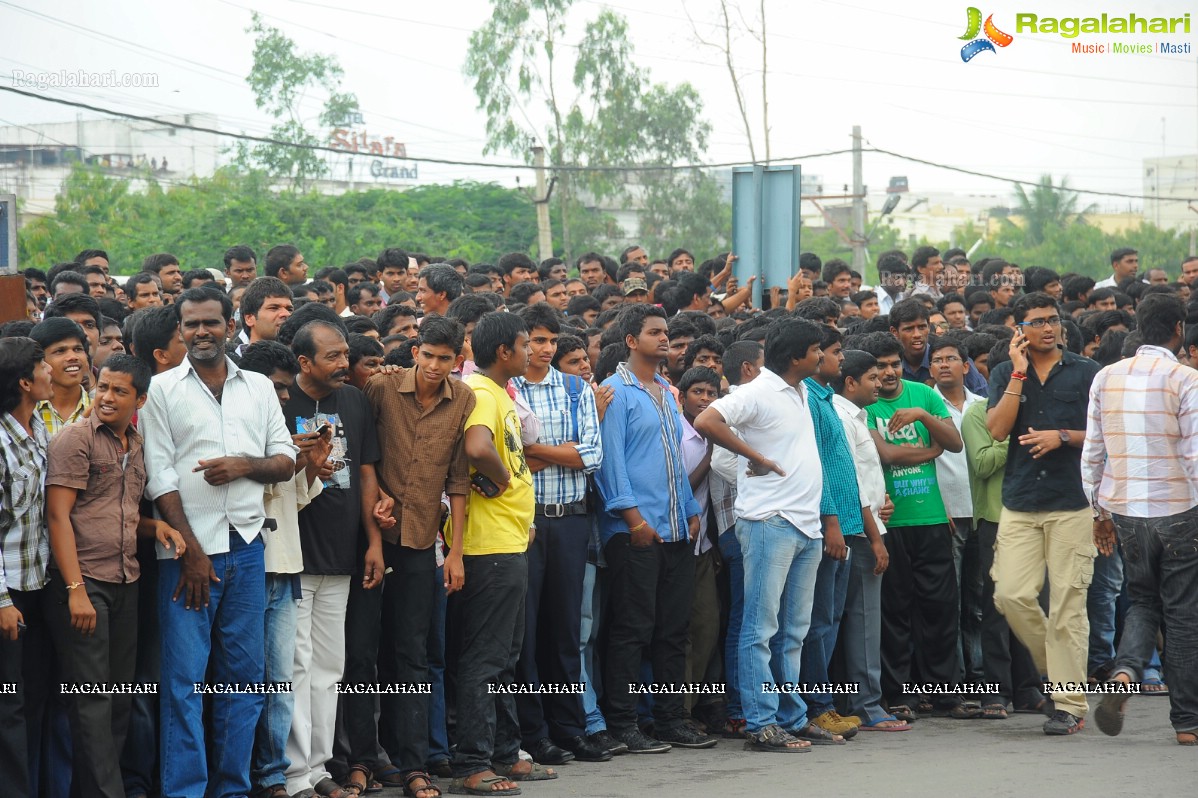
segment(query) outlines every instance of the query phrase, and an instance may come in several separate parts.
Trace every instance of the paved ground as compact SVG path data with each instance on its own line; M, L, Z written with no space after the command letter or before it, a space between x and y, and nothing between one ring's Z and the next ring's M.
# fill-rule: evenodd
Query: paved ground
M1198 748L1177 746L1169 723L1167 697L1134 697L1129 701L1123 734L1116 738L1104 736L1090 720L1082 733L1066 738L1048 738L1041 732L1042 716L1018 714L1005 721L920 719L909 733L861 733L845 747L814 747L810 753L793 755L746 752L739 741L722 740L716 748L707 751L675 750L663 755L622 756L603 764L572 763L558 769L562 776L555 781L524 784L524 795L532 798L658 796L697 798L737 796L812 796L819 795L938 796L1039 798L1046 796L1101 798L1106 796L1193 795L1198 771Z

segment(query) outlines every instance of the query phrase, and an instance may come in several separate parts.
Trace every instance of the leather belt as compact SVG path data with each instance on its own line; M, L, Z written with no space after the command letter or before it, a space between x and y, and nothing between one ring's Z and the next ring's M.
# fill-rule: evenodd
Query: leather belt
M559 518L568 516L587 515L586 501L578 501L564 504L535 504L535 514L541 516L549 518Z

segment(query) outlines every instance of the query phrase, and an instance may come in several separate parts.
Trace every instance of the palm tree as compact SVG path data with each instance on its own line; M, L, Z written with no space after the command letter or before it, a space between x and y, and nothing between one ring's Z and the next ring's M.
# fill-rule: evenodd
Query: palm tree
M1078 193L1067 186L1067 178L1063 178L1054 186L1052 175L1042 175L1036 186L1029 192L1020 183L1014 186L1017 205L1015 213L1023 219L1021 228L1026 244L1030 246L1038 245L1044 241L1046 231L1053 227L1065 227L1076 224L1085 224L1085 215L1096 211L1097 205L1091 204L1078 211Z

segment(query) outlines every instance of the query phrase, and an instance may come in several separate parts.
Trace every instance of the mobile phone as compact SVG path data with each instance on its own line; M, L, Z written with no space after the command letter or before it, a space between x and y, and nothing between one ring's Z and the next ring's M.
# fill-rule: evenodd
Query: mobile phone
M497 484L487 476L480 472L476 472L471 479L472 484L476 486L486 498L493 498L499 495L500 490Z
M326 431L331 430L331 424L325 421L316 431L316 436L323 436Z

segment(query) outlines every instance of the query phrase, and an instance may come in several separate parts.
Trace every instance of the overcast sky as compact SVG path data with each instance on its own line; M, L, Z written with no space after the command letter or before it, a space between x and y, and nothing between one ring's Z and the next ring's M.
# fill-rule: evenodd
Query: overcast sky
M869 144L915 157L1007 177L1034 180L1044 173L1066 177L1074 188L1142 194L1142 158L1198 153L1198 10L1192 2L1141 0L1110 3L1057 0L1021 0L978 7L1015 41L964 64L960 56L968 3L931 0L915 4L862 0L766 0L772 154L776 159L849 147L851 127L859 123ZM0 74L6 86L12 71L77 70L158 73L159 89L46 90L43 96L69 98L135 113L204 112L220 115L223 128L265 134L271 121L257 111L244 78L252 64L251 6L305 49L336 55L345 71L344 89L357 93L369 131L405 141L410 155L477 161L482 157L485 122L461 68L469 34L489 16L487 0L444 0L432 3L343 0L175 0L171 3L123 0L118 13L103 3L57 0L0 0ZM749 160L749 150L721 52L700 45L687 17L694 18L702 36L712 36L720 0L578 0L573 12L574 29L606 7L628 18L634 53L656 82L691 81L704 99L703 115L713 126L707 163ZM1192 15L1190 34L1060 36L1016 33L1015 12L1064 18L1105 13L1147 17ZM865 158L866 184L880 189L892 175L907 175L915 192L949 191L1010 197L1009 184L869 154ZM76 109L0 93L0 125L75 120ZM1072 55L1069 42L1189 43L1190 55ZM743 34L733 44L750 100L749 113L760 134L760 48ZM467 178L531 182L531 173L420 164L422 183ZM805 161L804 172L820 175L829 192L851 181L851 159L847 155ZM1106 211L1139 208L1140 200L1088 197ZM755 26L760 0L739 0L746 20ZM533 104L523 109L533 121L543 118L543 109ZM517 162L511 153L497 153L491 162ZM1198 176L1185 178L1198 197Z

